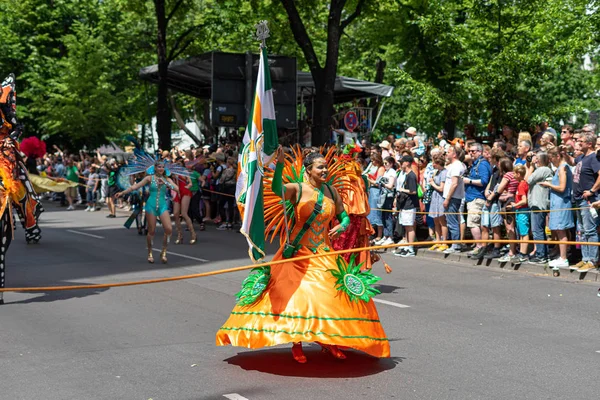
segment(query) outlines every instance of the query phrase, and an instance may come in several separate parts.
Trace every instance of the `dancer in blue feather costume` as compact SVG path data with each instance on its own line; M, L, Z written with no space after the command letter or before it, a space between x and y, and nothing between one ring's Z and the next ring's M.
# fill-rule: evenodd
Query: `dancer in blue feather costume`
M153 264L154 260L152 252L153 242L157 223L160 218L164 233L162 250L160 256L162 262L167 263L167 248L172 232L172 222L170 217L166 194L168 189L179 193L179 188L170 177L172 175L189 176L189 171L182 166L170 163L157 159L151 155L143 151L137 142L134 138L129 138L137 145L134 151L135 159L129 164L124 173L127 175L134 175L145 171L147 175L142 180L115 195L119 197L149 185L149 195L144 208L148 225L147 241L148 253L148 262Z

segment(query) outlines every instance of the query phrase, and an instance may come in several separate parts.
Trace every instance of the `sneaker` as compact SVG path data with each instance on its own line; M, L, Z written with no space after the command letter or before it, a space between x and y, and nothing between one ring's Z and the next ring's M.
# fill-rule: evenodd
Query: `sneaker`
M85 210L86 212L90 212L92 209L89 205Z
M586 262L582 260L574 265L573 265L568 268L572 271L575 271L582 267L583 267Z
M511 254L506 254L506 255L498 259L498 262L503 263L507 263L511 262L517 257L513 256L509 255Z
M566 268L569 267L569 263L568 259L556 258L558 259L553 260L549 262L549 266L553 268L554 269L562 268Z
M397 248L392 254L395 256L403 257L407 250L406 248Z
M400 256L403 257L415 257L415 251L412 249L406 249L406 251Z
M110 214L105 217L107 218L116 218L116 215L112 214Z
M383 246L394 244L394 242L392 238L386 238L378 245Z
M226 223L224 223L222 224L216 228L216 229L221 231L229 229L228 228L228 227Z
M481 250L480 249L479 247L474 247L473 249L467 252L468 257L470 257L474 255L479 254L477 253Z
M577 269L577 272L583 273L587 272L596 268L596 266L591 262L586 262L583 266Z
M450 247L443 251L444 254L455 254L460 252L459 250L453 247Z
M486 252L483 257L485 259L491 260L492 259L501 258L502 256L501 252L499 248L494 247L492 251Z
M481 259L485 253L486 251L486 247L479 247L473 250L468 253L468 257L474 259Z
M530 257L528 262L529 264L542 265L546 264L548 262L546 259L537 257L538 256L533 256L535 257Z
M516 257L516 260L520 263L525 263L529 261L529 256L526 254L518 253Z
M381 244L385 239L386 238L382 237L378 239L376 239L371 243L376 246L377 246Z
M439 244L435 244L428 249L428 250L433 251L434 251L440 246L442 245Z
M66 210L69 211L71 211L75 209L73 206L68 206Z
M448 245L444 244L440 244L436 250L436 251L441 252L443 252L449 248Z
M94 208L90 208L89 212L90 211L91 212L95 212L100 210Z

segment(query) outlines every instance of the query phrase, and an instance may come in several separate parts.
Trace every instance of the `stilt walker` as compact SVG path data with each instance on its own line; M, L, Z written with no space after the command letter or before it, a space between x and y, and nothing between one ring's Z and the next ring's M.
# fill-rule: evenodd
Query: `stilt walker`
M5 278L6 253L12 241L14 232L13 207L17 212L24 229L27 243L37 243L41 238L41 231L38 225L38 217L44 211L30 181L27 170L20 153L18 139L22 130L16 116L16 103L15 76L11 73L2 83L0 90L0 230L2 237L0 247L0 289L5 287ZM3 293L0 291L0 304L3 304Z

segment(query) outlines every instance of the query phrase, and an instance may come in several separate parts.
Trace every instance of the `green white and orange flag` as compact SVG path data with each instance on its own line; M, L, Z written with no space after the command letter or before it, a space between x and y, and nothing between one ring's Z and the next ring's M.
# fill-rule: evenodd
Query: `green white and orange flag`
M248 123L243 140L243 149L239 155L238 166L239 173L237 182L236 193L237 204L242 215L242 226L240 231L248 241L250 258L255 262L264 258L265 234L263 182L264 166L268 166L274 156L278 146L277 130L272 87L266 47L262 46L255 93Z

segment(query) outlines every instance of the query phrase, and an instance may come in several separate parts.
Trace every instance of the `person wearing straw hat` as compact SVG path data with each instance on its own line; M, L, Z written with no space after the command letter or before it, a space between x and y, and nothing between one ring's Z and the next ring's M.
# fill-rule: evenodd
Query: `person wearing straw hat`
M409 127L405 132L408 138L413 140L415 144L415 146L410 149L413 154L414 155L418 156L422 156L425 152L426 148L421 138L417 136L417 129L413 127Z
M379 145L379 146L382 150L380 151L382 151L381 156L382 154L382 159L384 159L390 156L393 156L393 150L391 145L389 141L385 140L383 140Z

